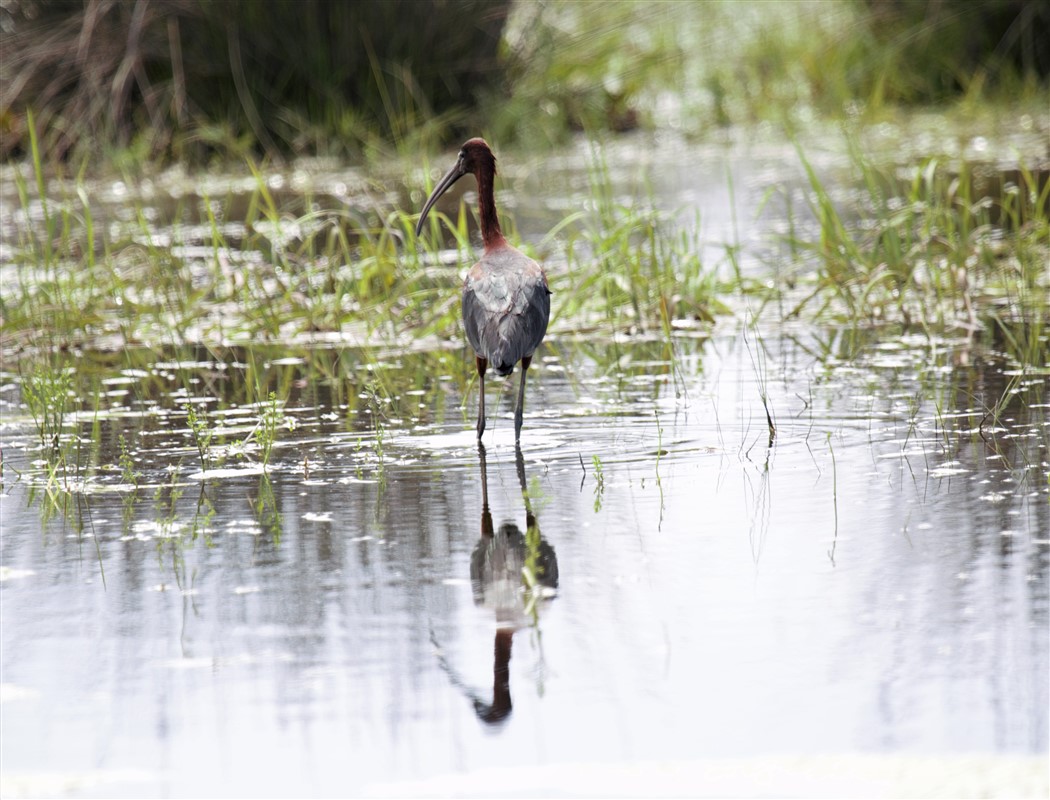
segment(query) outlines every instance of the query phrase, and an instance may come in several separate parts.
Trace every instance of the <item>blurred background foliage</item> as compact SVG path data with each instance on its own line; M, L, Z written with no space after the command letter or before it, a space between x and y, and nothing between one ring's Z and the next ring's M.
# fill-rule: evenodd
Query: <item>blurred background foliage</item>
M1022 101L1045 96L1050 68L1050 3L1040 0L790 0L775 3L722 0L660 2L552 0L385 0L377 2L304 0L0 0L0 159L19 159L28 153L27 110L34 115L49 160L187 160L324 155L352 158L436 145L478 130L500 141L541 148L578 130L605 131L669 127L698 138L713 128L763 121L792 124L841 115L874 115L901 105Z
M333 147L353 151L371 136L400 139L412 131L461 126L483 90L502 79L500 45L510 0L392 0L381 2L347 2L336 0L9 0L2 5L3 54L0 97L5 158L27 151L26 108L32 109L44 134L45 151L58 158L96 147L132 147L146 154L194 157L211 152L237 156L250 149L273 155L323 152Z

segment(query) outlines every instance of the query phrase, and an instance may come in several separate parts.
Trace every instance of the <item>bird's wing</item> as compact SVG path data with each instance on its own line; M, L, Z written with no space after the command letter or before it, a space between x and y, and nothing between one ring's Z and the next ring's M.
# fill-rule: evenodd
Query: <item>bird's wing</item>
M524 261L508 262L497 260L478 264L468 273L464 285L462 300L463 320L468 341L476 353L487 360L496 368L505 371L526 356L531 356L545 335L550 309L550 294L542 267L518 253Z
M466 337L474 352L482 358L489 359L488 348L483 346L483 342L494 342L498 334L498 317L489 309L488 295L479 295L477 281L472 279L472 273L468 273L462 293L462 315Z
M529 269L518 275L513 294L513 306L512 311L500 320L500 327L505 339L513 341L514 361L533 354L545 335L550 315L550 293L543 270L533 260Z

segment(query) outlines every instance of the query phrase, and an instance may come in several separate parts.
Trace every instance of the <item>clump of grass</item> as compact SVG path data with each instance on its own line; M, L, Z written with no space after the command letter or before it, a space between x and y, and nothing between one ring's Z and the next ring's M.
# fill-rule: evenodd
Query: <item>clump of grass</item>
M202 469L206 471L221 465L231 454L247 460L253 451L258 453L258 459L265 472L269 467L281 428L295 428L294 418L287 415L275 392L270 391L266 400L253 404L258 413L254 426L244 429L243 439L237 431L238 438L227 444L234 431L222 428L201 402L187 402L183 405L187 418L190 438L196 448Z
M57 344L69 343L62 335L69 330L83 331L97 319L94 304L89 301L85 287L93 288L99 276L95 259L97 232L84 192L56 199L50 189L48 176L32 113L28 117L30 156L26 169L12 170L21 213L13 219L17 239L15 263L23 265L16 286L20 293L15 302L6 297L0 303L5 319L5 327L17 332L25 326L44 330L47 338ZM16 335L5 333L4 339Z
M122 479L124 483L137 488L142 474L136 469L134 460L129 450L125 436L121 433L118 438L119 449L118 462L121 469Z
M206 410L202 405L199 410L193 403L187 403L184 407L186 412L190 437L198 453L202 471L209 471L215 462L212 456L210 447L214 432Z
M276 442L279 430L292 420L284 414L283 407L278 404L276 392L270 392L267 400L262 406L258 423L249 437L254 439L259 448L260 460L264 468L268 468L273 448Z
M863 189L861 208L841 208L800 149L799 153L809 182L808 208L817 224L812 237L793 224L789 245L813 273L787 315L795 316L807 308L813 317L871 324L890 322L932 330L985 331L997 339L1005 338L1018 361L1029 364L1045 364L1047 352L1045 330L1050 292L1050 179L1023 166L1003 177L1000 186L984 187L975 167L965 162L951 164L933 157L907 169L882 170L854 145L851 158Z
M761 403L765 414L768 434L767 448L772 448L776 437L777 428L774 421L769 394L769 379L765 345L754 316L749 314L748 325L753 331L756 340L754 350L747 336L747 328L743 332L743 338L753 369Z
M279 505L270 476L264 473L260 478L255 497L249 497L249 503L257 521L262 529L267 531L274 545L279 545L283 535L283 515L279 509Z
M568 291L560 294L559 315L574 316L600 315L614 324L625 323L641 331L660 330L669 336L673 320L683 318L710 321L725 308L717 296L722 288L715 271L700 260L699 219L691 232L675 227L670 214L660 211L653 200L640 202L618 199L602 151L596 147L591 161L589 209L570 216L547 237L565 234Z
M67 349L100 337L115 336L126 342L156 337L156 330L185 330L198 314L202 295L174 251L179 242L160 245L145 208L132 204L133 219L99 226L90 201L91 189L81 173L69 180L46 170L33 134L33 192L22 170L13 170L21 208L7 219L17 238L12 249L13 275L0 302L6 322L1 344L26 350Z
M385 458L384 442L386 437L386 428L383 422L385 415L383 409L383 395L382 390L378 382L373 380L366 384L362 392L362 398L366 400L366 405L370 418L372 430L374 437L374 449L380 470L384 468Z
M195 541L199 538L203 538L206 546L211 547L213 544L212 540L213 522L217 512L214 504L206 492L206 484L202 482L191 527L191 541Z
M175 539L179 531L183 528L182 517L178 504L184 492L184 488L179 482L177 474L172 472L167 483L158 484L153 497L158 515L158 523L160 530L160 536L156 544L159 552L161 552L165 541ZM181 548L175 547L171 554L177 559L181 557Z
M12 217L18 240L13 248L14 276L6 282L0 302L5 324L0 343L7 351L67 348L109 339L155 346L212 340L308 340L319 333L355 329L362 339L377 332L392 337L409 330L438 335L449 331L458 317L455 288L459 266L472 250L468 230L469 211L462 206L457 220L446 220L457 250L455 259L427 241L416 242L411 215L395 209L318 209L291 215L273 194L260 167L248 163L256 181L248 193L213 199L205 193L185 202L199 206L200 224L181 225L187 213L176 209L170 228L156 225L156 210L132 195L123 209L131 219L99 225L90 202L91 188L81 175L69 181L46 171L41 157L32 164L33 182L15 170L21 209ZM311 197L295 197L295 204L311 207Z
M30 483L27 490L27 501L30 505L38 503L41 525L45 527L55 520L60 519L65 523L75 526L79 525L80 520L76 512L78 508L78 498L61 483L50 478L45 484Z
M63 451L61 438L66 416L70 410L70 393L72 385L72 372L68 369L60 368L50 364L46 364L23 376L22 397L34 421L41 447L49 454L49 459L57 458Z

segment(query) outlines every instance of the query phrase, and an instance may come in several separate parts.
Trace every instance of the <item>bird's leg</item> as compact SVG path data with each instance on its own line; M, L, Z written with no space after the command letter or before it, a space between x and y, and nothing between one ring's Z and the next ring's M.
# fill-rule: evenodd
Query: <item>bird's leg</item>
M484 380L487 367L487 360L483 358L476 356L476 366L479 379L480 398L477 425L477 438L480 440L484 431L486 419L485 408L485 387Z
M523 413L527 370L531 362L531 355L521 359L521 373L518 397L515 413L515 442L518 443L520 439L520 433L523 422Z

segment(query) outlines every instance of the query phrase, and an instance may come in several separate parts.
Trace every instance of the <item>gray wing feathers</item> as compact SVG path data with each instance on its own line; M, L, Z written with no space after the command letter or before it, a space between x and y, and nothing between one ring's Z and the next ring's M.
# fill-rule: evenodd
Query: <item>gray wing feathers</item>
M542 340L547 328L550 308L550 294L542 270L532 260L524 271L508 269L472 269L466 278L462 299L463 320L468 341L477 354L488 361L493 368L505 374L510 372L515 364L524 357L531 356Z

